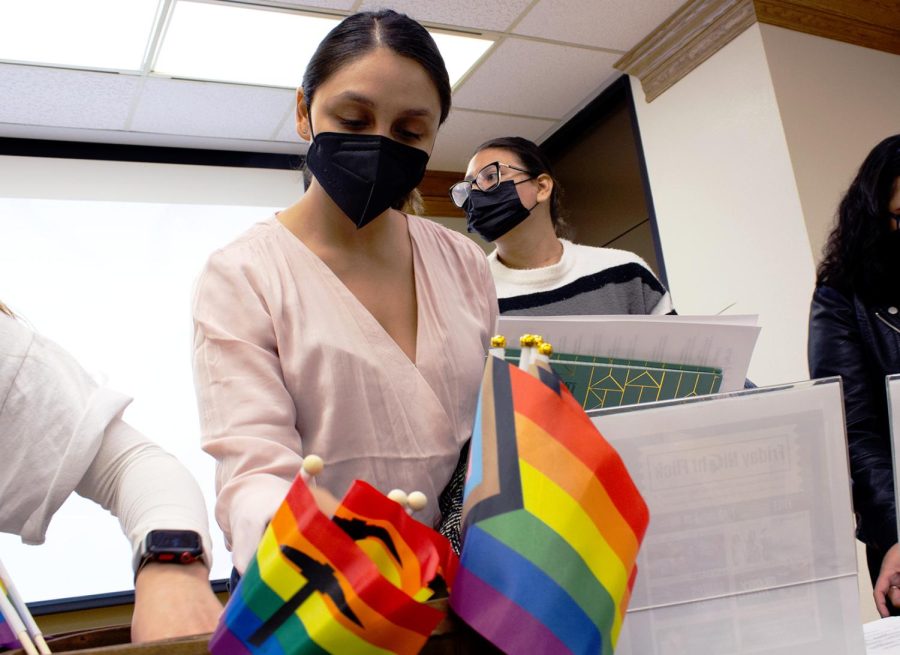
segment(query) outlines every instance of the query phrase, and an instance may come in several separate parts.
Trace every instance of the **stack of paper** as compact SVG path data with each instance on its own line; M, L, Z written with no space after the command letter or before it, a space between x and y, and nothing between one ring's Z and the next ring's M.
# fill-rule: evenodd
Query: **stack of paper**
M760 330L754 316L689 316L612 315L608 316L500 316L496 332L505 336L513 346L522 334L538 334L558 352L624 360L683 365L722 370L721 391L734 391L743 388L752 353Z
M867 655L900 655L900 617L889 617L867 623L863 625Z

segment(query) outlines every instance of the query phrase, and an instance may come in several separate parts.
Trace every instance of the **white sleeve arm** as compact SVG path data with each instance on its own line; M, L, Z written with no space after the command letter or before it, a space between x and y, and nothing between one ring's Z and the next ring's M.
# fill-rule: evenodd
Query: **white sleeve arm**
M132 544L133 564L136 568L140 545L148 532L155 529L192 530L201 535L206 566L211 566L211 546L206 508L200 488L187 469L174 457L117 417L108 425L96 456L75 490L79 494L98 503L118 518L124 532Z

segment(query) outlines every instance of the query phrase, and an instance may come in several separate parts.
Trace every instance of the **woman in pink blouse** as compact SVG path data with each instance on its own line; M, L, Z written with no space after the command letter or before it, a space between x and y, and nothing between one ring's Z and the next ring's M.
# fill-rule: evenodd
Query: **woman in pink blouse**
M340 498L354 478L366 480L385 492L394 487L425 492L432 501L416 518L433 525L440 519L436 500L448 482L471 430L483 361L497 311L491 276L483 252L463 236L398 210L422 177L439 128L449 112L451 91L446 69L432 38L418 23L391 10L351 15L326 36L307 67L297 98L296 126L300 137L311 141L306 163L312 176L301 200L253 228L210 258L198 284L194 306L194 363L205 451L217 458L217 519L232 550L235 568L242 573L253 555L266 524L297 473L304 453L322 455L327 467L317 479L320 490ZM329 494L319 493L319 504L327 505Z

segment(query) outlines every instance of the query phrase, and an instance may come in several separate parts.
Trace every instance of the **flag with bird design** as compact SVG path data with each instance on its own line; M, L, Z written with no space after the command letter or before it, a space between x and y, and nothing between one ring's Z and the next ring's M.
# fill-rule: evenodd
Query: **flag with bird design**
M417 654L445 614L421 602L430 596L431 586L441 579L449 586L457 563L447 540L406 514L405 509L364 482L356 481L331 520L319 510L305 482L298 476L267 528L253 560L231 596L219 625L209 643L212 655L339 653L368 654Z

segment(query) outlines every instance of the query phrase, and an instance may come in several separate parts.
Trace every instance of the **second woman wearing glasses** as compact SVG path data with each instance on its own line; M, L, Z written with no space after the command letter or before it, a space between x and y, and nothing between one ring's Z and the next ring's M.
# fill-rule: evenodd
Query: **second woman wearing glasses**
M495 283L501 314L549 315L596 314L664 314L673 312L670 295L639 256L627 251L578 245L559 237L563 231L560 202L560 188L553 175L549 162L535 143L519 137L502 137L483 143L469 162L465 180L451 187L451 198L466 212L469 229L497 246L488 258Z

